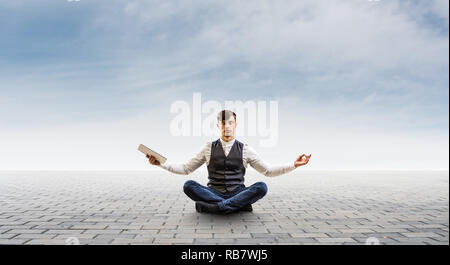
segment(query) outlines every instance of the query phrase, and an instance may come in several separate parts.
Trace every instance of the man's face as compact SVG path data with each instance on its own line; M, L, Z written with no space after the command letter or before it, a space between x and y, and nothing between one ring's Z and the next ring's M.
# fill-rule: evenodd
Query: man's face
M230 136L234 137L235 135L236 122L234 117L232 114L228 120L224 121L219 121L217 125L218 127L221 131L222 136L230 137Z

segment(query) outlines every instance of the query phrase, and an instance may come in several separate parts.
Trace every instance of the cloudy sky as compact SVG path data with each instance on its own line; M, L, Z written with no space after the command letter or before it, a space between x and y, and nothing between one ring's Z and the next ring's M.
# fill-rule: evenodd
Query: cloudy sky
M152 168L136 149L141 142L165 155L171 162L185 162L199 151L206 141L217 139L213 136L173 136L169 128L175 114L170 112L171 103L181 100L192 104L194 92L201 93L202 101L278 101L278 144L270 147L261 146L259 136L237 135L238 140L251 144L269 164L291 163L301 153L313 153L308 169L410 169L415 170L448 169L449 103L449 0L399 1L390 0L232 1L179 1L51 0L31 1L0 1L0 170L144 170ZM238 113L238 123L244 113Z

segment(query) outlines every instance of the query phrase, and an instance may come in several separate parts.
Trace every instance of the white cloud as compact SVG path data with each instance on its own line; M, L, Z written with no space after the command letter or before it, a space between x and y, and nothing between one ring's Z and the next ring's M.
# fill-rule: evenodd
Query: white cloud
M174 100L191 100L192 92L201 91L210 100L281 99L280 144L275 148L261 148L260 152L270 163L283 163L296 157L299 152L312 152L314 157L310 169L448 169L448 114L441 111L449 102L442 99L448 95L448 34L443 34L427 19L427 15L448 20L448 1L437 1L424 5L413 1L350 1L198 1L194 3L185 1L104 1L92 20L83 21L84 27L75 43L86 43L84 47L112 56L106 61L71 62L39 65L22 75L12 71L0 76L3 86L0 99L2 114L0 122L6 120L9 124L0 124L0 169L148 169L136 149L139 143L147 144L167 155L171 160L182 162L194 155L207 139L203 137L173 137L169 135L170 103ZM98 117L84 122L75 118L103 112L112 117L123 109L130 108L117 118ZM242 137L257 148L258 139ZM41 127L31 122L35 119L42 121ZM15 122L20 123L18 127L8 126Z
M253 146L268 163L275 164L291 163L300 153L312 153L314 157L307 169L437 169L448 169L448 134L439 130L419 131L411 131L406 128L393 128L394 119L381 113L357 113L358 106L319 106L295 99L280 98L280 138L277 146L269 148L258 146L260 138L238 135L237 138ZM169 126L174 114L169 114L170 103L159 108L154 108L135 117L106 122L96 122L62 125L30 130L0 131L0 158L2 170L30 169L79 170L135 170L156 169L149 166L144 156L136 150L138 144L143 143L167 156L171 162L185 162L196 154L207 140L214 140L214 137L177 137L170 135Z

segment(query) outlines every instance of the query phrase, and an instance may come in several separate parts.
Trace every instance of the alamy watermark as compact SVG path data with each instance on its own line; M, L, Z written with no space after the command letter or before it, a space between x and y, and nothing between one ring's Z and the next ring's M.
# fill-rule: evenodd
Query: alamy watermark
M201 93L193 93L193 98L192 103L181 100L176 101L171 104L170 112L177 115L170 121L170 132L172 136L221 136L217 126L217 115L221 110L226 109L234 111L237 116L236 136L256 136L261 138L259 145L263 147L270 147L275 146L278 142L278 128L279 124L278 119L278 101L257 101L249 100L244 102L239 100L237 101L229 101L221 102L214 100L209 100L202 103Z
M374 237L370 237L366 239L365 244L368 245L380 245L380 242L378 238Z
M78 238L76 237L68 237L66 240L66 245L80 245L80 242Z

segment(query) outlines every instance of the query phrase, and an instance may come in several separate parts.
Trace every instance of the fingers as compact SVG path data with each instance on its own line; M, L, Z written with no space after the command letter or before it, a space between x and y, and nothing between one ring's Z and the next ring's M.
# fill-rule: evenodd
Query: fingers
M149 158L149 162L154 165L158 163L158 162L154 156L150 155L147 154L146 157Z
M307 155L303 154L301 155L297 158L297 160L301 160L302 158L303 157Z
M308 156L306 156L305 164L307 164L308 163L310 158L311 158L311 154Z
M307 154L303 154L299 156L295 162L296 167L306 165L308 163L310 158L311 158L312 154L306 155Z
M305 164L309 162L309 158L310 159L312 154L309 155L303 154L301 155L297 158L297 161L300 161L304 163Z
M296 159L300 159L304 157L307 159L309 159L310 158L312 154L309 155L303 154L301 155Z

